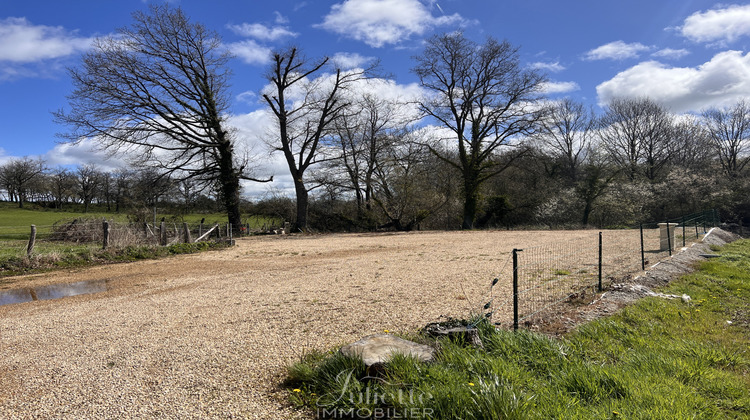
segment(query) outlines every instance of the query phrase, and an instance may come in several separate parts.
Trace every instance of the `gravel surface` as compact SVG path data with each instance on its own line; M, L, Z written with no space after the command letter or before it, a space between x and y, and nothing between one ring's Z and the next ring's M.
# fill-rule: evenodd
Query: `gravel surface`
M511 248L580 240L595 244L596 231L481 232L431 232L258 237L237 240L236 248L166 259L12 278L1 285L3 289L106 279L109 290L102 293L0 306L0 418L145 418L305 418L306 414L290 407L280 386L286 366L311 349L326 350L384 330L411 331L443 316L462 317L478 312L487 298L491 278L502 278L494 293L509 292ZM496 317L509 317L509 306ZM617 239L618 232L607 232L608 238Z

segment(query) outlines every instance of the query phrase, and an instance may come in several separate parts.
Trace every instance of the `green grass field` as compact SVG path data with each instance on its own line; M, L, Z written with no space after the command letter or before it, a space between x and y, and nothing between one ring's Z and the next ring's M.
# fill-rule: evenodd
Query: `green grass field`
M750 418L750 240L742 240L720 249L721 257L703 263L698 271L672 283L664 292L693 297L691 302L648 297L612 316L583 325L561 340L526 331L497 331L485 322L478 325L485 349L441 339L435 363L422 363L407 357L395 357L385 368L382 377L359 381L368 374L361 360L347 357L336 351L311 354L289 368L287 382L291 402L319 414L338 415L349 413L369 414L390 412L406 418L463 419L703 419ZM406 338L430 342L419 334L408 334Z
M58 241L49 240L54 224L64 222L70 222L77 218L90 220L103 219L117 223L128 223L128 215L124 213L105 212L100 206L92 206L92 211L85 213L78 211L80 206L69 205L71 211L58 211L51 209L43 209L30 204L21 210L16 203L0 202L0 276L7 276L77 265L88 265L106 262L108 254L97 253L101 248L101 243ZM156 213L157 224L164 216L168 224L181 225L185 221L194 228L203 220L207 227L215 223L224 224L227 220L227 215L223 213L196 213L181 215ZM279 221L256 215L243 215L242 222L250 224L250 232L272 224L280 225ZM32 258L25 257L32 224L37 227L37 239ZM159 252L146 252L157 257ZM96 253L98 258L92 258Z
M27 208L20 209L16 203L0 202L0 240L27 240L30 232L30 225L36 225L38 234L42 235L50 232L53 224L63 221L71 221L78 218L101 219L124 223L128 221L128 215L124 213L118 213L98 211L91 211L87 213L80 211L57 211L50 209L40 209L32 205L27 205ZM208 226L217 223L226 223L228 216L224 213L193 213L176 216L172 214L157 213L156 217L157 223L163 217L171 221L177 219L181 222L186 222L192 225L197 225L203 218ZM273 223L279 224L280 222L263 216L251 215L242 215L243 223L249 223L251 229L258 229L265 225L269 225Z

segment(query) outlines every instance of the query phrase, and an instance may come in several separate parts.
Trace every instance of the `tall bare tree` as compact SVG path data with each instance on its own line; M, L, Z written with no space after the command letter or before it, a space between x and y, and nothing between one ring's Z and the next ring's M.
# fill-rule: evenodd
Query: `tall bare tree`
M29 188L32 182L43 174L45 170L44 160L38 159L33 159L26 157L19 159L13 159L0 167L0 184L6 189L10 201L18 201L19 208L23 208L29 192Z
M66 202L74 195L75 187L75 176L65 168L59 167L53 171L49 178L50 189L54 198L56 208L61 209L64 202Z
M519 62L518 50L506 41L500 42L490 38L482 45L466 38L462 33L449 33L435 36L428 40L422 54L416 57L416 65L413 70L422 84L432 95L421 103L424 113L452 132L452 140L456 143L447 150L432 146L433 152L460 171L462 177L464 205L462 228L469 229L473 227L477 211L480 186L488 179L508 168L496 158L500 147L508 144L515 135L531 133L544 113L537 102L545 77L536 71L524 68ZM454 160L452 152L457 149L458 153Z
M397 100L380 98L371 93L366 93L354 99L349 111L344 114L334 123L334 133L337 149L337 159L331 163L336 168L343 169L347 179L347 188L354 191L358 216L361 220L365 213L372 211L375 185L374 176L379 167L389 156L390 150L404 143L398 140L406 138L406 132L414 119L413 106L409 113L409 105Z
M729 178L737 178L750 160L750 105L743 100L726 109L709 109L703 113L703 123L707 130L712 143L724 171Z
M363 77L364 71L344 71L338 68L334 69L332 74L324 74L325 67L329 60L327 57L317 60L306 59L297 47L293 47L273 54L272 63L266 77L271 84L271 89L262 95L278 122L278 141L268 142L273 145L274 149L283 153L294 182L297 210L295 228L302 230L307 228L309 186L305 177L306 171L313 165L330 159L321 147L329 135L335 120L341 116L348 103L342 94L350 83Z
M227 63L230 58L217 34L188 19L181 10L167 6L152 6L149 13L135 12L133 26L120 29L118 35L96 39L90 52L84 55L82 65L70 70L74 90L69 97L70 112L57 111L56 120L73 128L62 136L74 142L89 138L95 139L102 147L113 152L137 152L139 160L176 177L193 179L217 184L231 224L240 225L239 195L241 179L264 181L248 176L244 160L238 158L232 131L227 125L229 73Z
M672 164L693 171L708 169L715 156L710 137L707 130L701 125L700 121L697 117L689 116L682 116L673 126L670 144L673 150Z
M88 212L90 204L98 193L103 181L103 176L96 165L92 164L86 164L78 167L75 174L76 190L79 197L84 204L84 213Z
M574 183L578 180L579 169L586 157L586 152L591 144L596 122L596 118L592 110L586 108L583 104L567 98L558 102L551 107L549 113L541 122L539 132L535 137L540 141L543 151L550 154L561 168L564 176L570 183Z
M610 156L619 166L625 170L631 181L636 179L640 169L648 180L655 181L661 171L669 161L674 151L671 145L673 118L669 111L649 98L615 98L608 103L606 113L602 116L600 133L604 145Z

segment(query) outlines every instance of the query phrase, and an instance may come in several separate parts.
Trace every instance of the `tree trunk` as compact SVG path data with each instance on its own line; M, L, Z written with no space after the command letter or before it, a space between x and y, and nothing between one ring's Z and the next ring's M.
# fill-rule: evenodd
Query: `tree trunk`
M469 171L464 171L464 205L462 229L466 230L474 228L474 224L476 217L478 202L478 194L479 186L477 180L477 175L472 173L466 173Z
M232 155L232 144L228 141L224 141L220 143L219 150L220 155L219 164L219 174L221 198L227 212L228 221L233 227L233 229L238 229L241 225L241 217L239 205L240 203L240 181L239 176L234 169Z
M294 181L296 196L297 212L295 226L295 231L299 230L303 231L307 229L308 201L308 192L301 177L299 177Z
M591 202L587 200L584 207L582 219L582 224L584 227L588 225L589 218L592 211L592 202Z

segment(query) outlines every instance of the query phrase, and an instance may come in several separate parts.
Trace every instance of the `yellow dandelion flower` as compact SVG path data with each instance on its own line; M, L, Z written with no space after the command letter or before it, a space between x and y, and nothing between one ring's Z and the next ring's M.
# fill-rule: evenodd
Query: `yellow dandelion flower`
M475 384L471 382L469 382L468 385L471 386L475 386Z
M297 392L297 393L301 392L301 389L293 389L293 392Z

